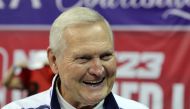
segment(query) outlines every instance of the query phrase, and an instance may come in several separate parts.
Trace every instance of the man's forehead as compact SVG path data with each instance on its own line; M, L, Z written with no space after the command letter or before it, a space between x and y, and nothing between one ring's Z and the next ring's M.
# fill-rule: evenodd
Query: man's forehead
M106 52L113 52L114 50L113 44L109 41L104 41L100 42L92 42L76 43L66 45L66 47L64 51L67 53L69 53L69 55L96 55L94 54L98 55Z
M93 46L93 49L91 46L87 46L85 47L79 47L75 49L71 49L71 53L77 56L84 55L100 55L104 53L111 52L109 53L114 52L113 47L109 46L111 47L108 46L100 48L101 47Z
M106 26L105 22L101 21L97 21L95 22L78 22L71 24L66 27L65 27L64 31L67 31L72 33L72 32L76 31L80 31L81 28L85 29L89 29L90 28L91 29L96 27L97 28L102 29L106 28L105 24Z
M80 40L83 41L81 40L85 41L83 42L91 40L92 41L95 40L93 41L102 40L109 40L112 36L111 37L108 30L102 23L96 22L98 23L88 24L80 24L67 27L64 32L64 36L65 40L70 42L71 41L76 41ZM90 39L94 39L92 40Z

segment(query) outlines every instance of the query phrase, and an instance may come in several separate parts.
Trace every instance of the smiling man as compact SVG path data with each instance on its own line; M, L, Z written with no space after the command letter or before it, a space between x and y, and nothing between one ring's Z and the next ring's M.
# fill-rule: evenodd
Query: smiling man
M47 50L49 62L50 66L52 70L56 75L52 83L52 87L48 90L44 92L38 94L12 103L4 107L3 109L12 109L10 108L19 109L23 108L50 109L114 109L148 109L147 107L141 104L134 101L123 98L111 92L115 80L116 74L116 59L114 51L113 36L110 26L106 20L99 14L95 11L88 8L80 7L75 7L77 8L72 8L61 14L54 22L50 31L50 44Z

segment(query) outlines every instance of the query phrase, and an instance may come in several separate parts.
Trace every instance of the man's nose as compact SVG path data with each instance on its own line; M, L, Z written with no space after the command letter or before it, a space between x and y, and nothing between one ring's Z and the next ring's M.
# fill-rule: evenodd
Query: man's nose
M105 70L103 65L102 64L100 59L94 59L94 61L93 59L89 69L89 73L98 77L102 76L102 75L104 71Z

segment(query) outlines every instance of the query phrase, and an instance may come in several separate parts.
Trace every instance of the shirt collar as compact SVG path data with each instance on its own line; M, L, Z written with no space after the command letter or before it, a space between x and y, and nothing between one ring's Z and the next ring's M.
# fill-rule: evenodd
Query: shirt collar
M76 109L68 103L62 98L60 93L56 91L57 87L56 89L56 82L58 79L59 78L58 75L56 75L53 80L52 89L51 103L50 106L51 104L51 109L61 109L61 107L64 107L65 109L69 108L70 109ZM103 109L101 108L108 109L119 109L119 108L112 93L111 93L105 98L106 99L102 101L93 109ZM64 103L59 103L62 102Z
M58 85L56 85L56 90L57 96L61 109L77 109L75 108L66 101L61 95L58 88Z

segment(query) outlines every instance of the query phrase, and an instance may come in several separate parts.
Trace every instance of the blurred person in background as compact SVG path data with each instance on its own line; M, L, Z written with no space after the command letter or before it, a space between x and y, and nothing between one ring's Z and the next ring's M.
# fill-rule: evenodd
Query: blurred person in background
M31 63L29 63L25 60L20 60L20 62L18 62L10 67L8 70L7 74L3 80L3 84L6 88L11 89L26 90L28 96L41 92L48 89L51 85L51 81L52 81L54 75L51 70L48 63L48 61L45 56L43 60L43 56L40 54L43 54L39 52L34 58L35 58L35 62ZM31 65L28 65L29 64Z
M52 83L52 87L48 90L43 92L11 103L1 109L22 109L30 108L41 109L149 109L145 106L135 101L124 98L111 92L116 76L116 59L114 51L113 36L110 26L103 16L91 9L83 7L76 7L68 10L62 13L54 22L51 28L50 33L50 44L47 51L48 55L49 64L52 70L56 75L55 75Z

